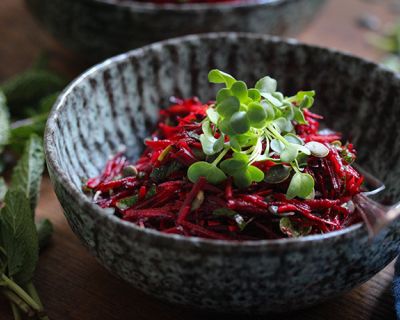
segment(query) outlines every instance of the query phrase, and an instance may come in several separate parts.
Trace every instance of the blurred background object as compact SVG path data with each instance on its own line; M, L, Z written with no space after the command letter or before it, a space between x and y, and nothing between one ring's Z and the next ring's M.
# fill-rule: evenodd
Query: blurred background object
M245 0L221 2L192 3L181 1L169 1L176 3L160 4L149 1L87 0L26 0L28 7L40 23L64 45L94 60L100 59L154 42L183 35L210 32L233 31L267 33L278 35L291 35L298 34L312 19L325 0Z

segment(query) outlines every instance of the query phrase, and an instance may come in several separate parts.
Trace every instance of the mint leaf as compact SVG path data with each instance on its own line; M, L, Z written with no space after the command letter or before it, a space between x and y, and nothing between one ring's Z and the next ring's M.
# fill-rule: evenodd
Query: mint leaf
M8 105L10 108L10 112L13 116L20 117L29 116L26 106L36 106L43 97L56 92L62 90L66 83L66 81L54 73L46 70L35 70L31 69L20 74L12 78L1 84L0 89L2 89L7 99Z
M8 110L6 104L6 99L3 93L0 90L0 154L3 150L5 145L7 145L9 138L10 132L9 115Z
M19 190L23 191L30 201L32 212L35 208L37 203L44 166L44 156L42 142L38 136L32 135L26 145L24 153L14 170L12 175L11 190Z
M0 206L1 208L1 203L4 199L5 195L7 191L7 186L3 178L1 176L0 178Z
M5 251L3 247L0 247L0 274L3 274L5 272L7 264L7 256Z
M22 284L28 282L32 279L38 259L38 239L35 225L33 219L33 213L31 208L29 199L22 190L9 190L6 195L3 208L0 213L0 239L8 258L7 269L9 276L14 278L17 282Z
M11 127L9 142L8 146L12 150L19 154L22 154L25 147L26 142L32 134L37 134L35 135L43 136L48 115L48 113L44 113L37 116L14 122Z

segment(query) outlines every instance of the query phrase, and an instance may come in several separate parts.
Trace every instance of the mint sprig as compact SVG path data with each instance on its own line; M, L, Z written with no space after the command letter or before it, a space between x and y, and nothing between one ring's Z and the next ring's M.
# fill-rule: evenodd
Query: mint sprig
M30 316L35 315L40 319L49 319L44 314L43 307L32 281L38 260L39 252L39 238L43 246L52 230L48 220L45 225L39 224L37 229L34 220L34 211L36 206L44 163L44 158L41 140L36 136L32 136L27 143L22 157L14 170L9 188L5 185L4 180L0 180L0 189L7 190L4 199L0 198L0 293L11 302L15 319L21 319L20 312L24 313Z
M4 178L0 177L0 204L2 203L7 192L7 186L5 182Z
M37 135L32 135L26 145L24 154L14 169L12 176L12 189L18 189L22 191L30 201L31 210L32 209L36 208L44 166L44 153L41 139Z
M22 190L9 190L4 200L5 205L1 212L0 226L1 234L0 240L7 256L7 268L8 276L14 279L19 283L24 284L32 280L33 275L38 259L38 239L29 200Z
M249 88L245 82L237 80L227 73L214 69L209 72L208 78L211 83L225 84L225 88L220 89L217 94L215 104L210 106L202 127L203 133L200 138L204 154L208 156L211 162L205 161L195 163L188 169L188 178L194 182L202 175L211 183L218 184L225 180L228 176L232 177L236 186L240 188L246 188L254 182L266 181L279 183L291 178L286 197L291 198L297 197L306 198L313 194L314 182L311 176L303 172L304 158L312 154L316 156L326 156L328 150L323 144L316 142L305 144L303 140L296 135L293 123L307 124L304 115L303 110L312 106L314 102L315 91L301 91L290 97L285 97L282 93L277 91L277 80L267 76L259 80L253 88ZM272 161L279 165L280 170L273 170L265 174L252 163L267 160Z
M4 94L0 91L0 154L3 150L3 149L7 144L9 139L10 131L9 113L6 104L6 99Z

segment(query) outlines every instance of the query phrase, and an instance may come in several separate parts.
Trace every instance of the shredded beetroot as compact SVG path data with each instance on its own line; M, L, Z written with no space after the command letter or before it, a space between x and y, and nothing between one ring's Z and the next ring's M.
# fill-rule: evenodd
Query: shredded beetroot
M204 160L199 136L202 132L201 122L206 116L207 104L203 104L196 98L184 100L175 99L175 104L160 112L161 118L156 131L152 134L151 139L145 141L145 150L135 164L133 173L126 169L130 165L122 154L118 154L108 161L102 174L88 180L85 186L92 194L95 203L104 208L115 208L116 215L141 227L154 229L165 233L225 240L249 240L272 239L287 237L293 235L280 226L281 219L286 218L297 231L303 234L312 234L325 233L341 229L362 220L351 202L352 197L360 191L363 178L350 164L355 157L354 146L350 144L343 146L330 143L341 138L340 133L319 134L319 121L323 118L305 109L304 114L308 124L299 125L294 122L296 132L305 142L316 141L323 143L330 151L325 158L309 157L305 171L313 177L315 182L315 198L306 200L294 199L288 200L285 195L288 184L287 180L279 184L253 183L247 190L238 190L229 178L219 185L211 185L203 177L193 184L186 177L187 168L195 162ZM253 164L266 173L275 164L269 160Z

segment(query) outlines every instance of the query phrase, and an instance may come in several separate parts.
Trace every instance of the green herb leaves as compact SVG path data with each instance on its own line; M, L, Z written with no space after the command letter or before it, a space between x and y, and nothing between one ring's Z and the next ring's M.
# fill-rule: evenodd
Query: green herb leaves
M34 223L34 210L36 206L44 163L44 157L41 140L37 136L32 136L26 146L25 152L13 172L11 185L5 196L4 202L4 206L1 210L0 219L1 243L7 254L8 258L8 270L9 276L16 278L19 282L23 283L31 280L36 264L38 256L38 242L35 224Z
M307 124L302 110L311 107L314 101L315 91L300 91L295 96L287 97L277 91L277 80L267 76L257 81L254 88L248 88L245 82L237 80L227 73L215 69L210 71L208 77L210 82L215 83L225 84L225 88L220 89L217 94L215 105L211 105L202 126L203 133L200 138L204 154L212 159L217 158L213 162L203 161L194 163L188 170L188 178L195 183L200 176L204 176L211 183L218 184L225 180L227 176L232 177L235 185L239 188L245 188L256 182L280 183L290 178L293 173L287 193L288 198L298 197L305 198L312 196L314 184L313 177L303 172L301 166L305 163L307 156L325 157L329 151L324 145L317 142L304 143L302 139L296 135L294 124ZM265 173L252 163L266 160L276 162L275 166Z
M24 154L15 168L12 177L12 189L17 189L22 191L29 199L31 208L34 209L37 203L42 175L44 167L44 153L41 139L37 135L32 135L26 145Z
M208 182L212 183L213 184L218 184L225 180L226 176L223 171L213 164L207 162L201 161L195 163L189 167L188 172L187 174L190 181L195 182L202 176L206 178Z
M235 79L230 75L226 73L216 69L212 70L211 70L208 75L208 78L211 83L225 83L226 87L229 88L230 88L235 81Z
M0 226L1 234L1 244L7 254L8 266L7 268L9 277L12 277L22 284L26 283L32 279L38 258L38 240L35 225L33 221L33 214L31 209L29 200L23 191L17 190L9 190L4 200L4 206L1 212Z
M32 280L38 259L39 251L39 240L34 219L34 211L36 206L44 163L44 156L41 141L38 137L32 136L28 142L23 155L13 172L11 185L8 189L0 178L0 200L5 190L7 190L3 201L0 206L0 268L2 272L0 276L0 286L5 288L1 292L24 312L31 312L38 314L40 319L48 319L42 315L43 311L40 301L36 293L31 296L21 287L27 287L34 291ZM52 231L51 223L47 221L44 225L39 225L42 241L48 238Z
M258 80L255 86L255 90L256 88L260 93L261 94L270 94L276 92L277 88L277 81L274 79L268 76L266 76L259 80Z
M7 191L7 187L5 182L3 178L1 176L0 179L0 209L1 207L1 203L3 202L5 195Z
M261 170L256 167L249 164L249 158L247 155L240 153L234 153L232 158L223 161L220 165L221 169L228 175L233 177L235 185L241 188L245 188L249 186L253 182L259 182L263 180L264 174Z
M0 153L2 152L5 145L7 145L9 138L9 131L10 127L9 120L9 116L8 111L6 105L6 99L3 93L0 90Z
M33 112L31 111L37 108L31 108L36 106L42 98L53 93L61 90L66 83L62 78L50 71L41 69L31 69L1 84L0 89L5 93L10 110L11 115L18 117L24 117L31 116Z
M288 199L291 199L297 197L302 198L304 199L308 197L313 193L314 187L314 180L311 175L310 175L306 173L296 172L292 178L288 188L287 193L286 195Z
M221 134L219 138L218 139L214 138L214 134L212 131L209 121L205 121L202 126L203 132L204 133L200 135L200 141L202 144L203 152L207 155L212 155L217 153L221 151L224 147L224 134Z
M8 188L4 180L0 176L0 293L11 302L15 319L21 319L20 311L30 315L37 315L39 319L48 319L43 313L43 309L38 296L31 281L36 267L39 251L39 237L42 246L47 242L53 230L50 221L44 220L36 226L34 220L34 213L37 202L44 165L44 156L42 144L42 139L34 134L41 136L43 133L47 116L59 92L65 85L65 80L48 70L40 63L27 71L5 82L0 85L0 153L13 151L12 155L23 154L11 177L11 183ZM0 173L4 162L0 158ZM16 122L10 124L11 119ZM31 118L21 120L27 117Z
M22 154L25 142L28 140L31 134L43 135L46 121L49 112L60 92L66 83L66 81L56 74L46 68L47 64L44 59L39 59L45 63L38 63L26 71L0 84L0 154L7 145L7 150L11 150L17 154Z

